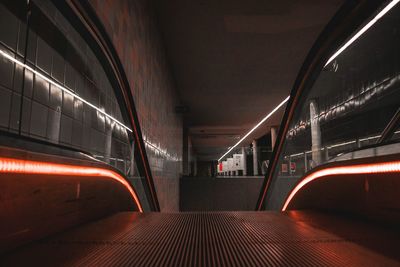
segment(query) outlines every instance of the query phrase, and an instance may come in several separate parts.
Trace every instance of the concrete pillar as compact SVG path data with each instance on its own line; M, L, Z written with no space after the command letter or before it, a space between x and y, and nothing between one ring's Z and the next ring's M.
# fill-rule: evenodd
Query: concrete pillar
M246 176L247 174L247 156L245 147L242 147L241 151L243 163L242 162L243 166L243 175Z
M190 171L189 164L190 164L189 159L189 142L188 133L188 129L187 127L183 127L183 140L182 150L183 148L182 155L182 171L183 175L189 175L189 169Z
M218 163L217 161L213 161L212 163L213 165L213 169L212 176L215 177L217 176L218 170Z
M320 126L318 118L319 111L317 102L315 100L311 100L310 103L310 112L311 128L312 154L313 167L320 165L322 163L321 148L321 135Z
M197 176L197 159L195 156L193 159L193 164L194 162L193 167L193 176Z
M277 127L271 127L271 145L273 151L275 146L277 135Z
M307 153L305 152L303 153L304 157L304 173L306 173L308 169L308 168L307 164L308 166Z
M361 143L360 139L357 138L356 141L357 148L361 148Z
M252 143L253 149L253 164L254 176L260 175L258 173L258 164L257 147L257 141L255 140L254 139Z
M324 147L324 156L325 154L324 158L325 156L324 160L327 161L329 160L329 152L328 147Z

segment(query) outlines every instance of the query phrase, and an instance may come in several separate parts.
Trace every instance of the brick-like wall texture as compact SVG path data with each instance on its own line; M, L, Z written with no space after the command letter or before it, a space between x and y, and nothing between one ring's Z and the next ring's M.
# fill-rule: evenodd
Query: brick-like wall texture
M179 211L179 176L182 172L182 118L174 112L175 106L179 104L179 99L166 61L166 57L150 0L89 0L111 38L125 69L134 98L146 146L151 169L155 182L157 193L162 211Z

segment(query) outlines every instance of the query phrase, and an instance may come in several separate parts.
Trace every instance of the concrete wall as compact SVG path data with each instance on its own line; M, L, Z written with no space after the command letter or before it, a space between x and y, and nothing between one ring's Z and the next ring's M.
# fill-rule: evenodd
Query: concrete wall
M147 152L160 204L162 211L178 211L179 198L179 176L182 172L182 118L176 114L174 109L179 103L173 81L169 72L162 43L150 1L142 0L129 1L123 0L89 0L93 6L111 38L124 66L133 94L144 138L147 143Z
M263 178L222 178L200 177L183 177L180 182L180 211L187 211L252 211L255 209L258 196L262 186Z

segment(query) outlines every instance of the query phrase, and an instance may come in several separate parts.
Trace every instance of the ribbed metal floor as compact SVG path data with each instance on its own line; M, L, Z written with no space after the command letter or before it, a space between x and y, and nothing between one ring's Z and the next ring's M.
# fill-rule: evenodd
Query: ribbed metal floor
M218 213L178 213L174 214L156 213L139 214L135 213L121 213L105 219L76 228L23 248L3 257L0 261L0 266L400 266L400 236L397 232L380 229L359 222L343 220L328 216L302 212L293 212L285 214L269 212L262 213L250 212L222 212Z

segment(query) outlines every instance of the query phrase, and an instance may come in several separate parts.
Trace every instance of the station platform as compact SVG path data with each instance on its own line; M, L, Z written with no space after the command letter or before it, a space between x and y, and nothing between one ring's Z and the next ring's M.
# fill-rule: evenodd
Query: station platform
M0 261L0 266L400 266L400 234L398 230L385 228L353 219L317 213L292 211L284 213L274 212L220 212L150 213L123 212L101 220L80 226L23 247L2 257Z

